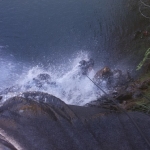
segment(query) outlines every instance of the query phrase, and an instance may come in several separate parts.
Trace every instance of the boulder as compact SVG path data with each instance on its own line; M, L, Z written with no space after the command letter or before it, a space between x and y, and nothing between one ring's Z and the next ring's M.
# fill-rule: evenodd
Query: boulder
M105 67L98 71L97 72L94 77L94 80L105 79L109 78L112 74L112 72L110 68L106 66L107 67Z
M138 90L134 92L132 96L133 100L134 99L142 98L144 93L142 91Z
M33 84L35 84L35 86L40 88L44 85L42 84L50 84L51 83L51 79L50 75L45 73L40 73L42 74L38 74L37 77L33 78Z
M40 73L42 74L38 74L37 76L26 83L22 84L17 84L7 88L1 91L0 90L0 95L5 95L9 93L18 93L24 91L31 91L29 90L33 87L38 89L42 89L43 87L43 89L48 85L53 86L57 86L56 83L56 82L51 81L51 78L49 74L45 73Z
M121 92L123 93L119 93L116 97L117 100L121 103L125 100L131 100L132 98L132 93L130 92Z
M1 91L0 90L0 95L4 95L9 93L19 91L21 87L19 85L16 85L12 86Z
M113 150L111 149L120 150L132 150L134 149L139 150L143 149L148 150L149 148L145 141L129 118L124 113L118 112L111 112L105 109L79 106L73 106L65 104L64 102L54 96L45 93L39 92L26 92L21 95L8 99L0 108L0 145L3 149L14 150L71 150ZM129 114L136 122L141 130L148 140L150 140L150 132L149 128L150 124L150 120L149 116L142 113L134 112L130 112Z
M127 85L132 79L129 72L127 70L127 72L123 74L121 70L117 69L112 70L108 67L104 67L104 68L100 70L96 73L94 77L94 81L98 84L102 84L103 81L107 82L106 83L107 88L115 88L121 86Z
M144 90L148 88L148 85L146 81L142 82L137 80L135 83L134 83L136 88L139 89Z
M45 73L40 73L42 74L38 74L36 79L43 81L44 80L45 81L49 81L51 79L50 75Z

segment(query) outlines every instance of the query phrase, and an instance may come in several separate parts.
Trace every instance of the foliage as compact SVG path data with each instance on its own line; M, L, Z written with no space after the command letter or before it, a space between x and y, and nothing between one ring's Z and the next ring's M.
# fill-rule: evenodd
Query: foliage
M141 74L143 75L137 80L142 83L145 82L147 82L146 86L147 84L148 88L144 90L142 90L143 96L139 98L135 99L134 100L135 104L131 109L131 110L144 112L150 114L150 81L149 83L150 79L150 72L149 72L145 74Z
M135 102L135 106L133 106L132 110L137 111L145 112L146 113L150 113L150 101L147 100L143 98L143 99Z
M144 64L146 60L150 59L149 57L148 59L148 57L150 53L150 47L146 52L143 59L139 64L140 65L138 65L136 70L140 70L143 65Z

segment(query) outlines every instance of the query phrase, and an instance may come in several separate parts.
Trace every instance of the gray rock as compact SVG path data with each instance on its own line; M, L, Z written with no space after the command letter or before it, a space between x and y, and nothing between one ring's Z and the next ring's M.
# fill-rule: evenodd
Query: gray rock
M0 139L0 143L12 150L18 149L27 150L82 150L113 150L111 149L120 150L134 150L132 149L141 150L149 150L148 146L143 138L132 123L130 119L123 113L112 113L107 110L99 108L95 108L76 106L71 106L67 105L59 99L51 95L45 93L39 92L31 92L25 93L23 95L11 98L4 103L2 107L0 107L0 134L3 138L7 145L5 145ZM150 124L150 117L142 113L132 112L128 114L130 114L134 120L135 120L145 136L150 140L150 132L149 128ZM45 102L45 98L47 99Z

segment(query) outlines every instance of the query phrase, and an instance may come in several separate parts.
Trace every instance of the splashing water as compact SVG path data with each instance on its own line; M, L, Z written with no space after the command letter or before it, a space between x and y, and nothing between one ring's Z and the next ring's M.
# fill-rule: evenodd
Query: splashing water
M19 79L15 82L15 86L12 86L10 91L4 95L4 100L8 99L8 98L19 94L24 92L31 91L39 91L48 93L53 95L59 98L63 101L68 104L79 105L83 105L91 101L96 100L99 95L97 95L97 89L95 86L86 76L82 75L79 65L79 61L83 60L88 60L88 56L87 54L79 53L81 54L74 59L70 60L70 66L67 68L71 68L66 71L66 67L67 66L63 65L65 68L61 67L50 67L46 70L40 67L36 66L29 69L21 75ZM49 76L49 78L45 80L38 81L38 76L40 75ZM89 73L89 77L92 78L94 77L95 71L93 70Z

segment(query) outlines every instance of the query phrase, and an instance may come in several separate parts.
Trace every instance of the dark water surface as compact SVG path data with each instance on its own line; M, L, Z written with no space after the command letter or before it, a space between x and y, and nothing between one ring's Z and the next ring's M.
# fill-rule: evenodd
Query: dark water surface
M63 63L80 51L88 51L95 60L97 65L101 64L113 66L119 64L127 65L132 63L135 66L146 50L148 44L142 39L138 39L134 40L134 35L137 30L145 30L148 25L146 20L140 14L138 10L138 2L130 3L133 1L121 0L31 0L22 1L18 0L0 0L0 45L5 47L1 49L0 53L3 58L11 56L19 62L30 63L34 64L41 63L45 65ZM143 48L142 52L139 51Z

